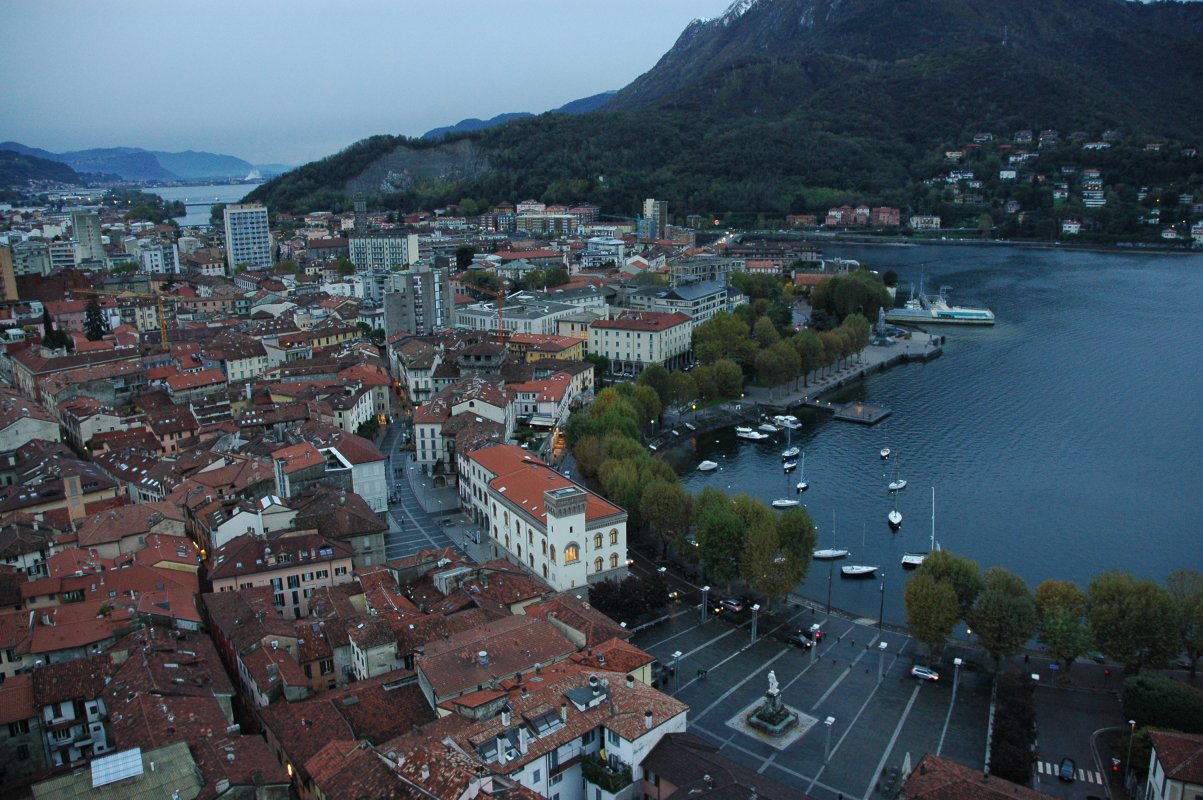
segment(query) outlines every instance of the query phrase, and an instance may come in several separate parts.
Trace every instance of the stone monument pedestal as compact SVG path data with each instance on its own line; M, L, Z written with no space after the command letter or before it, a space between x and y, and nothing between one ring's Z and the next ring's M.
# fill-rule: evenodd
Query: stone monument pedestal
M787 708L782 702L779 689L774 686L766 692L764 701L753 711L747 715L746 720L749 725L755 729L773 736L780 736L798 723L798 716Z

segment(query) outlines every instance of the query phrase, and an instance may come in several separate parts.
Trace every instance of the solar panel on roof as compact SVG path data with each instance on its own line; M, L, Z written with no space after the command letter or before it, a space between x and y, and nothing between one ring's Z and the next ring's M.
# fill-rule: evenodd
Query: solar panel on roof
M141 748L133 749L95 759L91 765L92 788L96 788L129 778L140 776L144 771Z

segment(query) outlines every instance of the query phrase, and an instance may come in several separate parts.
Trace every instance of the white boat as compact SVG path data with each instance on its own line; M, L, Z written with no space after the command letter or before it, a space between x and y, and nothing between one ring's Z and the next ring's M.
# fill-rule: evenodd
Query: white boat
M793 472L796 469L798 465L797 461L792 460L783 462L783 469L786 474Z
M796 492L800 494L800 493L809 489L809 482L805 476L805 454L802 453L800 474L799 479L796 485Z
M850 552L846 549L831 547L829 548L816 549L812 554L812 558L819 560L833 560L847 557ZM833 529L832 534L834 540L835 537L835 514L833 510Z
M922 286L917 297L912 285L912 295L902 308L895 308L885 312L885 320L889 322L923 324L961 324L992 325L996 322L993 312L987 308L973 308L950 305L947 299L948 286L941 286L939 294L933 297L923 293Z
M697 465L697 470L705 472L712 471L718 468L718 463L710 460L704 460Z
M783 460L791 460L797 458L801 452L799 447L791 446L786 449L782 454Z
M925 552L912 551L904 553L900 564L907 569L913 569L922 565L930 552L938 551L940 548L935 538L935 498L934 487L932 487L931 541L929 551Z
M735 426L735 430L737 434L745 433L749 433L753 431L752 427L744 426Z
M888 484L888 490L891 492L896 492L905 488L907 484L906 480L897 478Z
M767 423L762 423L758 426L758 430L765 432L770 434L779 432L779 428L773 424L765 422Z
M738 438L755 441L761 441L771 438L768 434L758 431L750 429L745 429L741 430L737 428L737 432L736 434Z
M880 450L880 456L882 460L888 459L891 453L891 449L887 447Z
M800 422L794 415L777 415L772 418L773 423L780 427L791 429L796 429L800 427Z
M684 425L688 430L692 431L696 431L696 427L693 423L687 422L685 422Z
M903 518L901 513L895 508L888 513L888 523L892 530L897 531L901 526Z
M878 567L874 565L868 565L863 564L848 564L841 567L841 576L851 578L866 578L874 576ZM862 527L862 554L865 547L865 529Z
M771 504L773 508L783 509L796 507L800 505L800 501L790 498L780 498L772 500Z

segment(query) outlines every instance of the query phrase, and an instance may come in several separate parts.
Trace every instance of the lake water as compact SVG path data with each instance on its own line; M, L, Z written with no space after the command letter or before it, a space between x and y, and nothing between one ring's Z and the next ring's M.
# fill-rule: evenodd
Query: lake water
M218 203L230 204L240 202L243 197L257 187L253 184L226 184L224 185L192 185L151 188L148 192L158 195L166 201L180 200L186 203L187 216L175 219L181 227L209 225L211 206Z
M951 286L951 303L992 307L998 320L994 328L939 327L948 336L944 356L928 364L900 366L845 389L839 400L861 399L889 407L893 414L874 428L836 421L819 411L796 412L804 426L791 437L805 452L810 490L802 496L819 530L820 545L852 549L851 561L882 565L886 621L905 621L901 591L907 574L898 561L906 550L928 550L931 531L931 487L936 492L936 538L944 548L972 557L984 569L1001 564L1026 579L1031 589L1047 578L1072 579L1084 588L1095 575L1116 567L1160 582L1175 568L1203 569L1203 327L1198 308L1203 298L1203 256L1089 253L1035 249L948 246L861 247L824 245L825 254L853 259L900 275L900 291L925 275L927 287ZM739 441L730 430L702 437L671 455L687 488L696 492L708 484L769 500L794 490L780 469L785 433L771 444ZM832 604L876 619L883 594L880 580L842 580L835 562ZM886 488L896 466L909 485L897 498L904 525L891 534L885 518L892 504ZM800 591L809 598L827 600L828 565L817 561ZM722 470L704 475L692 469L704 457L720 462ZM895 455L882 462L878 450L888 445Z

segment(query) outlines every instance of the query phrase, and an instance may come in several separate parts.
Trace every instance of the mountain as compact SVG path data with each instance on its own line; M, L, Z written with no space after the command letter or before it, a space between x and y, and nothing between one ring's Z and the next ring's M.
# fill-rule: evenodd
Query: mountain
M453 125L436 128L422 134L421 139L438 139L443 138L451 134L471 132L486 129L516 119L534 116L528 112L513 112L498 115L487 120L472 118L465 119Z
M150 151L162 167L182 179L187 180L222 178L243 178L256 168L249 162L233 156L188 150L181 152Z
M55 153L9 141L0 144L0 149L66 164L81 173L98 173L115 175L125 180L169 181L180 180L201 180L244 177L255 168L249 163L233 156L195 151L174 152L154 151L125 147L91 149L61 153Z
M454 202L466 197L487 202L535 197L558 202L586 199L623 214L645 197L665 198L673 209L789 212L862 199L924 209L941 200L926 181L948 172L943 155L984 131L1007 141L1019 129L1079 131L1094 137L1115 128L1129 135L1134 154L1119 166L1132 181L1198 180L1198 170L1155 164L1136 143L1165 137L1195 146L1203 125L1203 106L1185 100L1203 93L1203 3L1143 3L1120 0L822 0L737 0L720 19L692 22L658 63L591 114L547 113L468 133L453 133L436 142L380 135L260 186L252 195L282 210L345 207L348 194L361 190L397 208ZM1044 158L1078 158L1081 151L1055 151Z
M68 184L83 184L83 180L71 167L63 163L16 151L6 149L0 144L0 187L24 188L30 181L50 181Z

